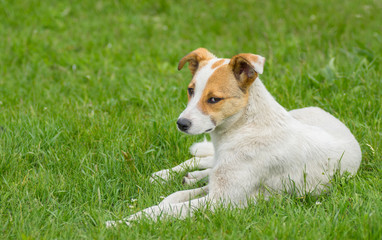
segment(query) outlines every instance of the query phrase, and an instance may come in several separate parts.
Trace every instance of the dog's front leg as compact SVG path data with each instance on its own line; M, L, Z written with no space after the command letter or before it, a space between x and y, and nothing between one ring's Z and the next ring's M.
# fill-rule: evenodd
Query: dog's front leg
M214 200L210 199L208 193L206 196L188 201L177 203L162 203L158 205L147 208L128 217L123 220L117 221L107 221L106 224L107 227L114 227L120 224L125 224L129 226L135 221L137 221L143 217L146 217L150 219L154 222L161 219L165 217L173 217L177 218L182 219L188 216L192 216L193 212L205 206L214 206L215 202ZM197 193L199 190L195 189Z
M209 176L210 172L211 172L211 168L209 168L204 170L198 171L190 172L186 174L186 175L183 179L183 184L187 185L191 185L199 181L208 176Z
M175 172L177 173L186 170L190 168L195 168L202 169L211 168L213 165L214 157L212 156L208 156L210 157L204 157L202 158L198 157L194 157L182 163L171 169L166 169L153 173L150 179L151 183L152 182L156 179L160 179L167 180L171 177L171 172Z

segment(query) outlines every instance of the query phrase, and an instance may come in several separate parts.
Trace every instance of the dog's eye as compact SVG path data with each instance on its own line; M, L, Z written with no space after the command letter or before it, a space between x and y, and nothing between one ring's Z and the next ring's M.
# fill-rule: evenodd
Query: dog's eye
M222 100L224 98L220 98L213 97L209 98L207 102L213 104L218 102Z
M188 88L188 92L189 96L193 96L194 94L194 89L192 88Z

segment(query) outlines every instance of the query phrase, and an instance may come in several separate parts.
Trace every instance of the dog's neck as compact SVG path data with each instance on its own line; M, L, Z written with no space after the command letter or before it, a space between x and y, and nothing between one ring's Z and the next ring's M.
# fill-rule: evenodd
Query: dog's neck
M286 118L290 116L288 113L274 98L268 91L263 84L259 78L257 78L250 88L249 93L248 103L245 112L245 117L249 123L266 126L277 126L284 123Z
M250 126L254 126L265 130L268 128L282 127L290 116L286 110L275 100L265 87L258 77L250 87L247 106L239 112L228 118L211 133L212 140L214 144L225 136L230 136L240 129L247 128Z

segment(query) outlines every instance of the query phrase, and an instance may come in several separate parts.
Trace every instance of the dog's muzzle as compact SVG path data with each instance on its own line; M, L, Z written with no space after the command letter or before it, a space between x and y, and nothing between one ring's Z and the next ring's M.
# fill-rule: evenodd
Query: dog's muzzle
M191 121L185 118L180 118L179 120L178 118L177 125L179 129L180 130L184 132L185 132L190 128L192 124Z

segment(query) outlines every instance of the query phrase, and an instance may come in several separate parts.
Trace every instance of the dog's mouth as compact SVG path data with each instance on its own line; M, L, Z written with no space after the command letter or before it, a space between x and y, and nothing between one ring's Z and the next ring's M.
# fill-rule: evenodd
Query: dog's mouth
M208 133L213 131L213 128L209 128L211 129L207 129L204 133Z
M191 135L201 134L202 133L210 133L215 129L213 128L208 129L203 132L199 133L194 133L190 132L187 130L183 130L178 127L178 131L179 130L184 133Z

